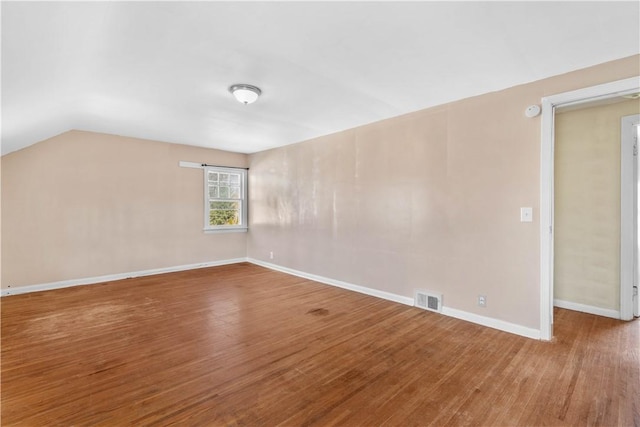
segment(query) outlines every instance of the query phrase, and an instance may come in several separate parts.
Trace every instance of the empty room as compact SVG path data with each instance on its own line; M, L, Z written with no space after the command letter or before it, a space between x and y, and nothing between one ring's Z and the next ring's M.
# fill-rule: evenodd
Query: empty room
M638 290L640 71L640 5L637 1L507 2L339 2L1 1L1 83L0 424L4 426L640 426L640 332Z

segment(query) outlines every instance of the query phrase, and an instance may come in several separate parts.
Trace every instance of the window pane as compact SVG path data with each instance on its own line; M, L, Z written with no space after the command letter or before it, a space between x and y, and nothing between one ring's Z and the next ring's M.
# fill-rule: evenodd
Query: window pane
M218 187L216 186L209 186L209 197L212 198L217 198L218 196Z
M210 201L210 209L213 210L239 210L241 206L240 202L215 201L214 201Z
M230 174L230 184L233 185L239 185L240 183L240 175L238 174Z
M240 218L240 210L210 210L209 215L209 224L212 226L237 225L240 224L239 218Z
M229 198L229 187L223 186L225 187L221 186L220 188L219 186L219 197L222 198Z
M211 182L217 182L218 180L218 173L216 172L209 172L208 179Z
M229 190L229 198L234 199L240 199L241 195L240 188L238 187L230 187Z
M225 184L229 183L229 174L227 173L219 173L219 179L221 184Z

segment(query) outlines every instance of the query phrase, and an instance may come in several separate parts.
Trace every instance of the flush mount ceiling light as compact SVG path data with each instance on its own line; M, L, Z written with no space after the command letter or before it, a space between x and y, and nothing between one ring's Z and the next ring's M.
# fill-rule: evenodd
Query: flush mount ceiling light
M234 96L238 101L246 105L255 102L258 98L262 91L257 87L252 85L244 84L235 84L230 87L229 90Z

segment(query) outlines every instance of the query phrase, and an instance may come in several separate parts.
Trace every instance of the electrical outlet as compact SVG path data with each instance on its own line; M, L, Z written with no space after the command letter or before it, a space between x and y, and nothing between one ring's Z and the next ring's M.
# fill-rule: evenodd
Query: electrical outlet
M270 251L270 259L272 260L274 259L274 255L273 251Z
M482 295L479 295L478 298L478 306L482 307L486 307L486 296Z

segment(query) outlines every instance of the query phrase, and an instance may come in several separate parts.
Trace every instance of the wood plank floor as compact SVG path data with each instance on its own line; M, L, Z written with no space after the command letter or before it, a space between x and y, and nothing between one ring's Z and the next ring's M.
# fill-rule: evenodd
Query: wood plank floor
M358 426L463 425L571 425L640 426L640 321L625 322L564 310L556 310L556 338L550 343L535 341L422 310L331 287L248 264L231 265L2 298L1 406L2 426L96 425L113 426L136 425Z

